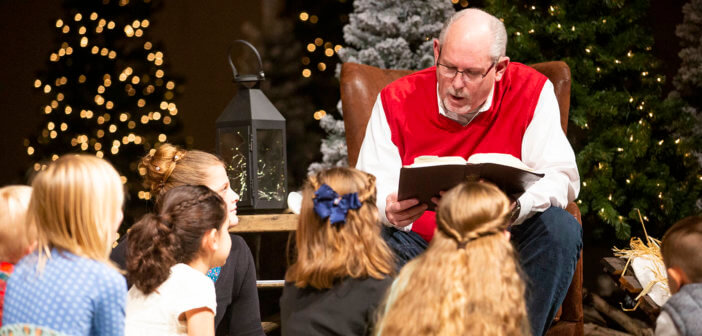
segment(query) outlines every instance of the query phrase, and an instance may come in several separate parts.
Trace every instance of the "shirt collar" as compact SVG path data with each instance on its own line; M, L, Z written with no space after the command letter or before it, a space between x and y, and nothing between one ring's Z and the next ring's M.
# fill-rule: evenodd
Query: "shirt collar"
M444 109L440 101L438 89L438 82L436 91L437 97L437 102L440 114L450 119L459 123L464 126L471 122L479 113L486 111L490 109L493 98L494 90L494 84L490 91L489 95L484 103L477 111L465 114L459 114L448 111Z

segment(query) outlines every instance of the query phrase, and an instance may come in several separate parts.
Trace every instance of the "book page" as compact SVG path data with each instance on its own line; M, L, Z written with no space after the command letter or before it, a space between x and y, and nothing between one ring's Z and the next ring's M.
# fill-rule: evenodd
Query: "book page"
M531 172L535 172L535 170L529 167L525 164L519 159L509 154L497 153L477 153L479 154L474 154L468 158L467 162L470 164L493 163L512 167Z
M439 196L441 191L445 191L466 180L485 180L493 183L508 195L518 195L522 193L530 186L544 176L532 169L515 157L507 154L489 153L485 154L473 154L467 164L462 157L456 156L451 157L423 156L415 158L414 164L401 168L398 189L398 200L417 198L422 203L427 204L430 211L434 211L434 205L430 198Z
M462 165L466 164L466 160L462 157L458 156L442 156L442 157L431 155L425 155L423 156L419 156L414 159L414 163L410 165L406 165L405 167L422 167L442 165Z

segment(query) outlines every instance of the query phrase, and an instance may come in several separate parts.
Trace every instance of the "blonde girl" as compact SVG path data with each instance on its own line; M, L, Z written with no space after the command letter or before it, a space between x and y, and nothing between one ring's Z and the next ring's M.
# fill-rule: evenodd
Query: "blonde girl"
M197 150L186 150L170 144L163 144L142 159L139 168L144 177L144 183L158 202L165 193L176 187L186 185L205 185L222 197L225 203L229 227L238 224L237 209L238 195L232 190L223 162L212 154ZM217 334L232 335L264 335L261 325L255 267L252 255L245 241L239 236L230 234L232 245L225 265L211 270L208 274L214 281L217 300L217 308L215 319ZM113 259L122 266L126 268L126 243L122 241L113 254Z
M215 335L214 318L216 307L215 285L206 275L211 268L224 265L232 245L228 230L229 224L226 205L220 196L206 186L178 186L165 193L159 200L157 214L148 214L132 227L128 234L127 272L129 280L133 285L128 294L127 305L126 335Z
M391 282L394 264L392 253L381 237L376 198L375 177L352 168L332 168L310 177L303 188L303 197L296 238L297 260L286 272L286 282L281 299L281 322L283 335L366 335L372 330L374 311L380 299Z
M15 265L22 257L30 252L33 247L35 239L31 231L27 231L26 216L29 200L31 196L31 187L19 185L13 185L0 188L0 328L2 325L2 318L3 304L7 281L13 270Z
M8 282L3 317L3 326L26 324L46 327L58 332L73 335L123 335L126 286L124 278L109 262L108 255L118 227L122 219L123 188L119 175L109 163L96 157L84 155L65 155L54 162L36 176L32 184L33 189L28 212L28 222L37 234L37 250L20 260Z
M485 182L466 182L455 187L442 196L436 215L437 227L435 236L426 252L405 266L391 288L384 307L379 310L382 315L376 329L378 335L528 335L529 331L524 296L524 287L507 230L510 216L510 201L495 185Z

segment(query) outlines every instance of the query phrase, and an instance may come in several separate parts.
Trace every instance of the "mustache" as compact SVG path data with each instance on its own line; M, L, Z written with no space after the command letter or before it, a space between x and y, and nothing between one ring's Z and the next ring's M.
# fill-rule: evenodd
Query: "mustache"
M468 93L464 92L459 92L452 87L449 86L447 89L447 92L453 96L461 98L468 98L470 95Z

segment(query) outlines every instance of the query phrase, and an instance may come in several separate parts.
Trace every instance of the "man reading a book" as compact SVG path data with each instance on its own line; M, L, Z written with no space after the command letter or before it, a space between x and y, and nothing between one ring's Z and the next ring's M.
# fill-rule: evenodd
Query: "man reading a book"
M582 244L582 229L575 219L563 209L579 193L579 176L573 151L561 128L559 108L552 83L543 75L528 66L511 61L506 55L507 36L503 23L493 16L477 9L466 9L455 14L444 27L438 40L434 40L434 66L401 78L384 88L379 95L373 108L356 167L377 176L378 206L382 219L387 225L384 234L399 256L408 258L421 252L431 238L435 229L434 213L416 199L398 200L397 194L400 168L413 163L416 157L425 155L469 157L478 153L499 153L513 156L544 176L515 198L512 216L511 236L527 278L527 302L533 335L544 335L564 299L574 271Z

